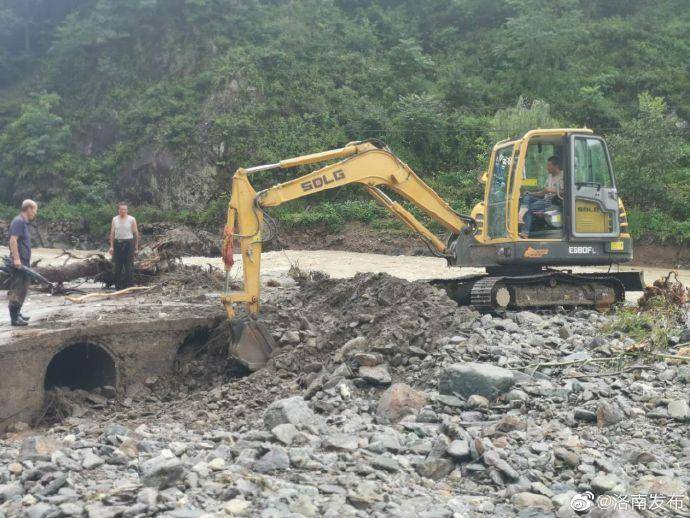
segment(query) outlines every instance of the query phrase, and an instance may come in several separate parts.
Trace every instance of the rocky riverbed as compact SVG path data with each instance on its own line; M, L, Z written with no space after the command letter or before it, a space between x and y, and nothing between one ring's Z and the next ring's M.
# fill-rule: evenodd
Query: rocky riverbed
M422 282L411 282L380 274L359 274L348 280L313 274L300 276L272 291L261 312L280 345L268 367L248 376L225 355L227 329L224 325L180 352L176 375L166 379L153 378L117 393L106 387L91 393L64 391L60 402L71 416L60 422L32 429L22 425L0 439L0 516L58 517L211 516L311 517L372 516L424 517L469 516L689 516L690 454L688 390L690 363L670 356L683 355L690 333L682 319L668 328L663 347L646 351L643 339L628 337L617 316L588 311L483 315L453 303L443 291Z

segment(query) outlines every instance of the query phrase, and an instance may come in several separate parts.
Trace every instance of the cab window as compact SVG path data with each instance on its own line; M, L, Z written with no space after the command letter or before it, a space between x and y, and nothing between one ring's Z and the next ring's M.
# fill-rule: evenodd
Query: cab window
M557 145L546 143L530 143L525 156L525 165L522 176L522 186L528 189L535 190L541 188L545 185L548 174L546 165L548 158L555 155L559 155Z
M581 185L589 185L601 188L609 188L613 187L613 183L605 148L603 142L599 139L579 137L575 139L574 160L573 168L574 172L574 182L576 186Z
M506 212L507 186L508 178L512 160L513 146L510 145L497 150L494 160L493 170L491 175L487 209L487 234L491 238L507 237Z

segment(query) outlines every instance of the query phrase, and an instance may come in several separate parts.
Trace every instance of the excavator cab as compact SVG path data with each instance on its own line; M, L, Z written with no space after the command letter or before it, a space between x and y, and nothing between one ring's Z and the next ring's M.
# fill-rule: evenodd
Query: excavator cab
M627 220L622 203L618 195L609 153L604 139L595 135L589 129L562 129L556 130L532 130L519 138L498 143L494 148L485 178L486 182L484 201L476 206L472 215L483 225L474 243L478 251L487 246L492 256L484 255L484 266L525 263L535 266L557 265L609 264L629 261L632 257L632 243L627 228ZM560 170L560 186L557 193L544 195L544 191L549 183L549 161L557 162ZM511 250L498 258L494 252L495 245L511 242ZM478 255L468 262L476 262Z

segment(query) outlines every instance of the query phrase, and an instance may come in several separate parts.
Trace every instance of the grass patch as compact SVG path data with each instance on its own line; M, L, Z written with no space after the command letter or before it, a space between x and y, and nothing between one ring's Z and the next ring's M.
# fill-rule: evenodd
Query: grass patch
M613 322L604 326L603 330L607 332L613 332L617 331L633 339L639 343L645 342L650 345L652 349L659 349L668 347L669 336L672 336L679 331L678 325L682 322L684 317L683 308L670 302L665 297L659 296L648 300L644 308L623 306L618 308L615 313Z

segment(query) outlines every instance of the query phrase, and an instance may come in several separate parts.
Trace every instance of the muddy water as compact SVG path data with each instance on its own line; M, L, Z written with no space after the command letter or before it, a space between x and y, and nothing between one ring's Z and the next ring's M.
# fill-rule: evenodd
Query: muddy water
M285 250L262 253L262 276L267 278L284 276L293 265L303 270L320 270L335 278L344 278L351 277L360 272L382 272L408 280L436 278L449 278L483 272L477 268L449 268L443 259L417 256L396 256L325 250L313 251ZM38 248L33 250L33 260L40 259L45 264L59 264L65 258L57 258L63 250ZM666 274L670 270L656 267L637 267L615 266L615 270L627 271L643 269L647 284ZM222 266L220 258L198 257L187 257L182 260L187 264ZM241 256L237 255L231 275L236 278L241 277ZM690 285L690 270L678 270L679 278L685 285ZM574 272L599 271L607 271L607 268L581 268L573 268ZM74 251L80 258L88 255L89 251ZM7 254L7 248L0 246L0 256ZM629 300L634 300L638 294L630 294Z
M484 269L448 267L443 259L430 257L396 256L336 251L313 251L286 250L282 251L266 252L262 255L262 274L273 276L286 273L293 264L304 270L320 270L335 278L351 277L360 272L383 272L409 280L436 278L449 278L472 274L481 273ZM612 271L644 271L646 283L650 283L659 277L668 274L669 270L656 267L639 267L613 266ZM183 260L188 264L213 264L221 268L221 261L203 257L188 257ZM576 267L572 270L576 272L599 271L608 271L607 267ZM690 286L690 270L679 270L679 280ZM233 273L240 275L241 257L237 256Z

